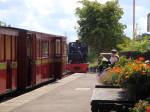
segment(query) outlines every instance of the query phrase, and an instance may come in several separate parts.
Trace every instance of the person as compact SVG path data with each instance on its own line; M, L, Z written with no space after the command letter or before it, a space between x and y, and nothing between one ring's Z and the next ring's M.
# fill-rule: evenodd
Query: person
M111 49L111 56L109 62L110 60L110 66L113 67L114 66L117 61L118 63L119 57L118 53L117 55L117 50L113 49L112 51Z
M145 63L145 64L149 65L150 64L150 60L146 60Z
M101 53L98 58L98 70L100 74L103 70L104 70L109 67L109 63L108 59L106 59Z
M150 60L146 60L145 63L145 67L146 65L149 69L150 67Z

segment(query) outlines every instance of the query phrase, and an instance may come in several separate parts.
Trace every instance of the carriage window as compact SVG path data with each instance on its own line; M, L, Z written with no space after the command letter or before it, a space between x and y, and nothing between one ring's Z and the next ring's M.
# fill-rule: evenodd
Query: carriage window
M12 60L15 60L16 58L16 37L12 37Z
M61 48L60 44L60 40L56 40L56 45L55 49L56 47L55 53L57 54L61 54L61 51L60 46Z
M0 35L0 61L3 61L4 59L4 36L2 35Z
M11 58L11 36L6 36L5 39L5 51L6 49L5 53L7 54L5 54L6 58L6 60L10 60Z
M51 56L52 52L52 47L51 42L50 40L49 47L49 53Z
M40 56L40 40L37 40L36 45L36 51L37 55L36 53L38 59Z
M67 53L67 46L65 40L63 43L63 52L65 56Z
M27 43L27 55L28 57L32 57L32 40L30 36L28 36L27 39L26 43L27 41L26 45Z
M42 46L42 57L48 57L48 42L47 41L43 41L42 44L41 48Z
M51 42L50 46L51 45L50 49L51 47L51 53L53 56L54 52L54 43Z

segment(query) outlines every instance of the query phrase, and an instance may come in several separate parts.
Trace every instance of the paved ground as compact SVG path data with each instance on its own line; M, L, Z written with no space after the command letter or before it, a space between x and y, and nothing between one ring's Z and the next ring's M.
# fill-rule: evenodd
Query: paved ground
M83 74L77 73L58 81L55 83L50 84L43 87L35 90L29 93L25 94L13 99L6 102L0 104L0 112L91 112L90 107L91 109L90 102L92 93L96 82L96 78L95 74Z

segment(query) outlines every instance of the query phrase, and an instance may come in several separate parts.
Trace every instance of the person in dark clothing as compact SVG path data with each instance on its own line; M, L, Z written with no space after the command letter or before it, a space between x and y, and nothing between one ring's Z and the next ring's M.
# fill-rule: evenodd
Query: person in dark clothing
M104 70L108 68L110 63L104 56L100 54L100 56L98 58L98 70L100 73Z

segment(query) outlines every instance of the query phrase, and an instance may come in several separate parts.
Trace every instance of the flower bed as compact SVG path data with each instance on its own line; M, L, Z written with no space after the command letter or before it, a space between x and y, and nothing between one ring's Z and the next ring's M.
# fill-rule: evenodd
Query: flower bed
M101 82L107 85L119 86L123 88L127 91L129 98L133 99L134 100L144 99L150 96L150 67L149 65L144 63L144 58L140 57L138 59L134 60L125 59L123 56L120 60L113 68L109 69L105 75L101 76Z

